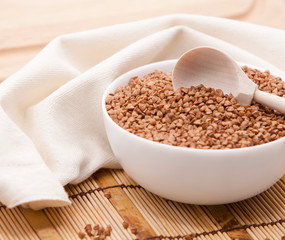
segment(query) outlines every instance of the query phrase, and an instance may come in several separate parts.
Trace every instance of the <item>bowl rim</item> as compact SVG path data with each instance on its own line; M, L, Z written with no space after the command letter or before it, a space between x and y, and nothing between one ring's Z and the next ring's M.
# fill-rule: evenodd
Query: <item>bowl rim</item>
M237 148L227 149L204 149L194 148L175 146L157 142L141 137L129 132L115 123L108 113L105 106L105 100L109 93L111 93L110 89L118 82L123 80L128 75L134 72L133 76L136 76L135 72L142 70L142 69L150 67L154 65L165 64L173 63L178 61L178 59L172 59L166 60L158 61L143 65L126 72L120 75L113 80L104 91L101 102L102 105L103 115L107 117L107 118L113 126L123 133L138 140L149 144L153 144L158 147L165 148L169 148L175 150L189 152L197 152L214 153L229 152L252 151L257 151L261 148L268 147L273 144L281 142L285 140L285 137L280 138L271 142L257 145L253 146ZM240 65L245 65L251 68L257 69L263 71L267 71L263 68L250 64L242 62L236 62ZM270 71L270 74L279 77L284 81L285 79L284 77L274 73Z

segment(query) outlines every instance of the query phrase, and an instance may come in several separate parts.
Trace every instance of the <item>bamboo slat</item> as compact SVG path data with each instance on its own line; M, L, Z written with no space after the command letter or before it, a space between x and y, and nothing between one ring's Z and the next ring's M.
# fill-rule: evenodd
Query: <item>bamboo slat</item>
M66 186L66 190L72 202L70 206L58 208L49 208L39 211L35 211L20 207L9 209L0 204L0 239L39 240L63 240L67 239L76 240L79 232L84 232L84 228L87 224L98 225L105 227L109 224L112 228L111 236L106 239L115 240L154 239L186 239L185 237L192 234L198 240L226 240L237 239L260 240L280 240L285 234L285 183L281 180L265 192L247 200L227 205L209 206L202 206L179 203L162 198L149 192L138 185L122 170L106 170L101 170L85 181L80 184ZM137 228L138 234L132 234L130 228L124 229L122 223L125 221ZM105 195L107 191L111 193L110 198Z

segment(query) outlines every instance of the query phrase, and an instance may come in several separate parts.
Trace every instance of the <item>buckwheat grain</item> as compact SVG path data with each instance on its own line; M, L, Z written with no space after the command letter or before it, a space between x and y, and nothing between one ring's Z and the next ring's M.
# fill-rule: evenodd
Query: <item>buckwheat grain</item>
M238 104L232 94L224 94L221 89L206 88L205 86L201 85L188 88L181 88L175 91L173 89L171 79L171 73L166 73L159 71L155 71L141 78L137 77L131 78L127 86L117 88L114 94L109 94L106 99L106 108L109 115L118 125L131 133L144 138L161 143L176 146L192 148L209 149L223 149L249 147L266 143L273 141L285 136L285 116L274 110L254 102L250 105L242 105ZM269 71L262 72L245 66L243 69L250 79L255 82L260 90L275 94L282 97L285 97L285 83L278 77L271 76Z

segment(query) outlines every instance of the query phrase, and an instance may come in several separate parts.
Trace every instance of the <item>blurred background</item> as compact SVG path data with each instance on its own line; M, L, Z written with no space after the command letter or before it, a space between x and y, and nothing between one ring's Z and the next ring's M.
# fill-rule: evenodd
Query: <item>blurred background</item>
M0 0L0 82L18 70L33 57L51 40L55 37L62 34L86 30L121 23L169 14L182 13L207 15L234 19L268 26L278 28L285 30L285 0Z

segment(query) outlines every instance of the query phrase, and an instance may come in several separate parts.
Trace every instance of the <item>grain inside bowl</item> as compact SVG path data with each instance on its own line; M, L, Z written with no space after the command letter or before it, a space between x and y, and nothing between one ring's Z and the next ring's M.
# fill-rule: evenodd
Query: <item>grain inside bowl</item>
M285 136L285 116L269 108L256 103L249 105L242 105L238 104L233 96L225 94L219 89L206 88L202 85L189 88L183 88L173 91L171 79L171 73L166 73L159 71L155 71L141 78L137 77L131 78L127 86L117 88L114 94L109 94L106 99L105 103L107 112L114 122L129 132L141 137L154 141L175 146L205 149L222 149L248 147L270 142ZM243 67L244 72L258 85L260 90L272 93L282 97L285 96L285 84L280 78L270 75L269 71L264 72L246 67Z

